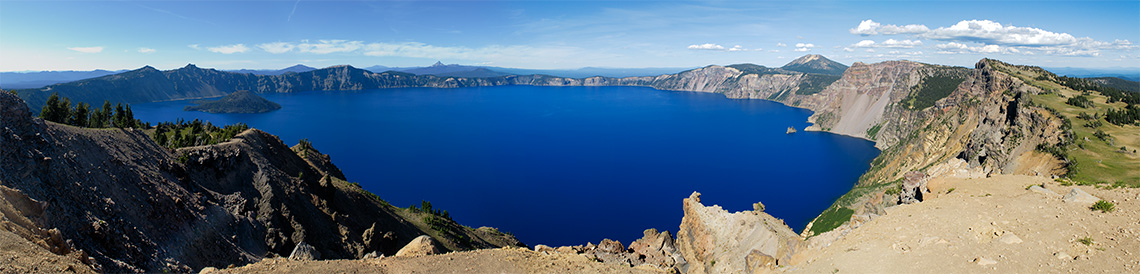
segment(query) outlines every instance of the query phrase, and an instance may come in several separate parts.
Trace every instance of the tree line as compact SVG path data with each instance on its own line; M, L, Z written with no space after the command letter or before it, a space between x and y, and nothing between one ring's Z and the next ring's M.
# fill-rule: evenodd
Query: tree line
M229 140L249 128L245 123L238 123L219 127L207 121L203 121L196 119L188 122L180 118L174 122L162 122L155 125L155 131L152 137L156 143L167 148L174 149L183 147L196 146L215 144Z
M61 99L58 93L53 93L42 108L39 117L45 120L79 127L96 128L150 128L149 124L135 118L129 104L116 103L113 107L106 99L101 108L95 108L84 102L73 105L69 98L65 97Z

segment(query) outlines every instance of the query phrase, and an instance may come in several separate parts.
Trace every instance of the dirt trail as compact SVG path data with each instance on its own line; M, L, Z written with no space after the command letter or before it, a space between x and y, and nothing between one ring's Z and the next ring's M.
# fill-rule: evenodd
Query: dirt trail
M810 255L806 263L783 270L789 273L1016 273L1035 272L1058 273L1138 273L1140 267L1140 189L1122 189L1108 190L1087 186L1063 186L1045 177L1011 175L1000 175L989 178L972 179L934 178L929 182L931 193L925 202L888 208L888 213L865 224L836 242ZM1116 210L1108 213L1090 210L1090 205L1064 202L1061 197L1075 187L1116 204ZM1027 185L1042 184L1057 195L1029 191ZM1087 245L1080 241L1087 237L1093 241Z
M201 273L630 273L665 273L662 270L646 266L632 268L627 266L622 266L593 261L578 255L556 254L547 254L520 248L500 248L448 253L440 255L409 257L393 257L374 259L311 261L297 261L286 259L266 259L261 262L233 269L205 270Z

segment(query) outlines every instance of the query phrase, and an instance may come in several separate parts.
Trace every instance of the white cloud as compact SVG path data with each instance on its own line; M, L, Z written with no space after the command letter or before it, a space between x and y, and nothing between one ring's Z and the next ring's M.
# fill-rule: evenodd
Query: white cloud
M715 44L707 43L706 44L696 45L691 45L687 47L688 49L701 50L722 50L726 49L723 46Z
M854 49L847 47L843 48L843 51L848 52L853 52L854 50Z
M727 51L731 52L746 51L752 50L759 51L763 49L749 49L745 48L740 45L735 45L731 48L727 48L717 44L707 43L698 45L694 44L687 47L688 49L699 50Z
M787 47L787 44L781 43L777 43L776 46L779 47Z
M242 53L246 52L250 49L243 44L236 44L232 45L226 45L224 46L210 47L206 49L212 52L225 54Z
M96 46L94 47L69 47L66 49L83 53L98 53L102 51L103 51L104 47Z
M921 46L922 42L918 40L902 40L888 39L881 43L877 43L872 40L863 40L851 45L851 47L864 48L870 48L874 47L883 48L913 48L917 46Z
M799 43L795 44L796 49L794 49L794 51L799 52L804 52L809 51L816 45L809 43Z
M140 53L152 53L156 52L156 50L151 48L141 47L137 50Z
M265 51L270 53L277 54L286 53L291 51L296 47L290 43L284 42L273 42L271 43L265 43L257 45L257 47Z
M971 46L966 44L953 42L948 42L950 43L941 44L934 46L940 50L935 53L944 54L971 53L998 53L1005 54L1022 53L1024 54L1029 51L1023 51L1013 47L1005 47L997 45L989 45Z
M851 45L853 47L859 47L864 48L876 46L874 45L877 43L872 40L863 40L861 41Z
M302 43L298 44L296 47L298 51L310 53L323 54L345 52L352 52L364 47L364 43L360 41L334 40L319 40L315 43L311 43L307 40L302 40Z
M335 53L345 53L354 52L364 48L365 44L360 41L336 40L317 40L315 43L308 40L302 40L298 43L284 42L275 42L258 44L257 47L269 53L280 54L294 51L304 53L324 54Z
M923 25L918 25L916 24L900 26L894 25L883 25L872 20L864 20L855 28L849 30L849 32L853 34L864 35L864 36L881 34L885 35L904 34L916 34L928 32L929 28Z

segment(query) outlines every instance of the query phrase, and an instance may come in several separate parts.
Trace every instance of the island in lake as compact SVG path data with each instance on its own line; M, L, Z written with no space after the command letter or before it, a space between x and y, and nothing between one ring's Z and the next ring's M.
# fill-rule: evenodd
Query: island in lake
M194 102L198 105L184 107L184 111L199 111L211 113L263 113L277 110L281 108L280 104L275 103L246 90L240 90L232 93L218 100L202 100Z

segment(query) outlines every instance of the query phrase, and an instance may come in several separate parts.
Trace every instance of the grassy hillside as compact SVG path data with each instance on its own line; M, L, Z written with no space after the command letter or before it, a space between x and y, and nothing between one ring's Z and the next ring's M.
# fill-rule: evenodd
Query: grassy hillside
M1057 76L1043 70L1011 68L1005 72L1045 91L1041 94L1031 95L1032 101L1050 110L1052 114L1067 120L1073 137L1070 143L1046 149L1059 156L1068 158L1070 171L1067 177L1076 183L1121 186L1140 187L1140 158L1137 153L1140 148L1140 127L1134 123L1119 125L1111 123L1104 119L1105 111L1125 109L1129 104L1118 101L1109 103L1109 98L1101 92L1094 90L1076 90L1059 82Z

